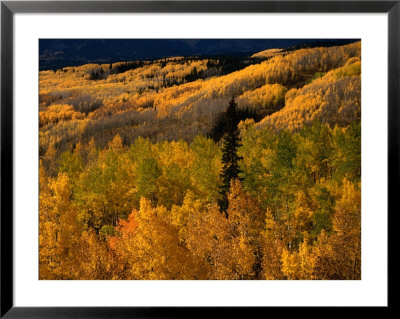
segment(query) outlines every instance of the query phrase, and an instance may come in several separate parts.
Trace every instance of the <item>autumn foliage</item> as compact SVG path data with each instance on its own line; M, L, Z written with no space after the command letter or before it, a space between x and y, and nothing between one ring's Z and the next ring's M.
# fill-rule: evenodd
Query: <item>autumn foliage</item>
M260 52L241 69L229 72L221 68L219 60L180 57L150 61L101 65L94 64L40 72L39 122L40 126L39 209L39 279L107 279L120 280L197 279L246 280L361 279L361 44L357 42L346 46L285 51L279 49ZM238 161L237 176L226 183L221 174L224 168L222 141L210 139L210 132L227 109L233 95L239 110L251 110L253 118L243 119L237 126L238 143L234 154ZM223 196L227 199L226 215L218 206ZM220 194L223 183L226 191Z

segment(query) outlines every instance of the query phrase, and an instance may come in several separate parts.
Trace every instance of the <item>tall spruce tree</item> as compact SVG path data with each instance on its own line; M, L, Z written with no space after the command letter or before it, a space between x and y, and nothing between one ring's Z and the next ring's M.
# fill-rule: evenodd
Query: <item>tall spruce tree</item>
M239 174L241 171L238 162L243 158L236 153L241 145L240 133L238 128L239 118L234 98L232 98L226 112L226 118L225 133L223 137L222 154L222 159L223 167L220 175L222 179L222 184L220 188L221 199L219 201L220 211L225 213L227 217L228 200L227 195L230 188L231 179L240 179Z

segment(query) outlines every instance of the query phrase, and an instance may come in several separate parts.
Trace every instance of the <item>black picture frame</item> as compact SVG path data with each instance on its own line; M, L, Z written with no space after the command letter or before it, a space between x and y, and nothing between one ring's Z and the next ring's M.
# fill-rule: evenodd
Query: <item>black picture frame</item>
M388 13L388 19L388 173L388 214L389 222L398 211L399 172L400 136L400 107L400 0L395 1L1 1L1 212L1 309L0 316L7 318L126 318L168 318L202 316L227 316L231 315L249 317L260 311L262 315L282 312L277 307L228 308L156 307L152 308L140 307L87 307L83 308L71 307L37 307L33 308L15 307L13 301L13 131L13 17L15 13L124 13L129 12L144 13L148 12L169 13L236 12L255 13L259 12L280 13ZM297 314L309 312L308 307L298 308L291 307ZM379 309L389 310L392 304L389 297L388 306ZM388 245L390 251L390 237L393 232L389 232ZM335 313L339 307L329 309Z

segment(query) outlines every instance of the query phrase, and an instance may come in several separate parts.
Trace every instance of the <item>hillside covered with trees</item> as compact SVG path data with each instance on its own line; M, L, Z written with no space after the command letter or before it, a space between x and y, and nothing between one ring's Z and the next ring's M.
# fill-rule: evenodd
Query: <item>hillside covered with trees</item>
M150 60L86 65L39 72L39 181L40 185L39 214L39 279L361 279L361 42L346 45L309 48L271 49L248 56L214 57L188 56Z

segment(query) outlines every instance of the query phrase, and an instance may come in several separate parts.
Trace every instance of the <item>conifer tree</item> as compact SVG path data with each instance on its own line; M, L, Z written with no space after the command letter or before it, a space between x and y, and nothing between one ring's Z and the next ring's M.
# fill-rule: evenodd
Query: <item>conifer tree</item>
M226 112L226 120L225 133L223 138L222 153L222 160L223 166L221 174L222 182L220 189L221 198L219 201L220 210L226 214L226 211L228 207L228 201L227 194L230 188L231 179L239 179L240 168L238 162L243 158L236 153L241 145L240 133L238 128L239 116L236 108L237 106L234 98L232 98Z

